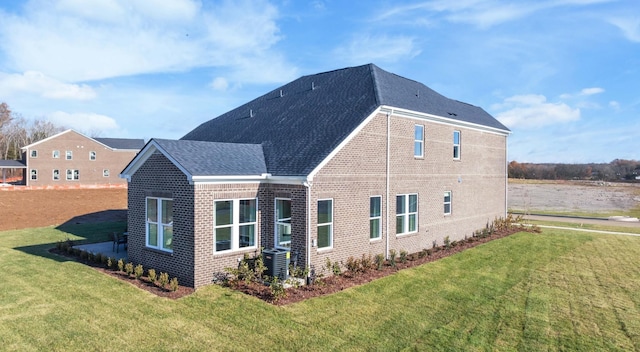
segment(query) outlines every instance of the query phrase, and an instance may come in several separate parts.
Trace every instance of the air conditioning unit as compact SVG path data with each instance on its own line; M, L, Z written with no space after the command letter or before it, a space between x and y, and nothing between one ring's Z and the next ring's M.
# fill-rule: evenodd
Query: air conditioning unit
M262 251L264 265L266 266L266 275L273 277L277 276L282 280L286 280L289 275L290 251L286 249L273 248L271 249L266 249Z

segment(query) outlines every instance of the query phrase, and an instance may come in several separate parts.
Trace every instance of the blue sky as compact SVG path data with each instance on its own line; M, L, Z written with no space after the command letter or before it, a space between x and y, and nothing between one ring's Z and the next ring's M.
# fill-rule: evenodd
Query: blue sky
M200 124L300 76L346 67L373 63L388 71L419 81L448 97L482 107L513 130L509 140L509 159L524 162L608 162L616 158L640 160L640 4L635 0L548 0L310 1L109 0L0 0L0 99L27 119L44 119L94 136L137 138L179 138Z

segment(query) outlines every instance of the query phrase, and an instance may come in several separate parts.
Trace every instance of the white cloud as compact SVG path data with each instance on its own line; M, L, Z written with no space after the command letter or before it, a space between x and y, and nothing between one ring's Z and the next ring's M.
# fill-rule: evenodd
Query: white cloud
M610 101L609 103L609 107L613 108L615 111L619 111L620 109L620 103L616 101Z
M625 37L629 40L633 42L640 42L640 17L631 18L631 17L624 18L622 17L618 17L616 18L610 18L609 22L620 29Z
M280 40L279 29L275 22L279 15L276 8L264 0L249 0L201 5L200 1L186 0L175 1L147 0L98 0L89 2L81 0L32 0L25 6L23 15L5 15L0 23L0 49L3 53L5 62L0 64L15 72L38 71L48 76L71 82L75 82L149 73L186 71L197 67L222 67L231 71L238 69L236 63L239 59L255 62L266 56L275 59L284 60L282 56L271 54L272 46ZM258 81L269 72L256 72ZM273 66L288 66L286 62L276 62Z
M211 83L210 85L213 89L221 91L226 91L229 85L227 80L223 77L216 77Z
M55 124L81 131L100 131L117 130L119 127L115 119L108 116L94 113L69 113L61 111L57 111L47 115L47 119Z
M594 88L585 88L581 90L580 95L586 96L591 95L603 93L605 90L602 88L596 87L592 87Z
M403 36L392 36L382 35L378 36L366 35L362 35L354 38L348 43L339 47L334 50L334 54L344 61L354 64L361 64L367 62L395 62L402 59L410 59L420 54L420 50L416 48L415 39L411 37Z
M89 100L96 97L95 91L89 86L85 84L72 84L61 82L36 71L28 71L23 74L10 74L0 73L0 96L8 96L17 93L30 93L37 94L44 98L57 99L84 100Z
M574 109L564 103L549 103L544 95L529 95L519 95L508 98L501 104L494 105L492 108L496 110L504 110L495 114L497 119L510 128L536 128L580 120L580 109Z

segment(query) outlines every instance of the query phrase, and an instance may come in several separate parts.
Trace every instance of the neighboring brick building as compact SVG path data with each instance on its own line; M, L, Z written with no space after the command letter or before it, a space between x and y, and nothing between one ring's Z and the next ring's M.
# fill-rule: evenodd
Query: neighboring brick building
M25 186L62 187L74 187L108 185L126 185L126 181L119 178L119 173L136 155L144 145L144 139L91 138L72 130L67 130L21 148L22 154L22 162L25 166L23 182Z
M287 248L300 266L313 266L319 272L327 259L345 262L350 256L389 254L389 250L415 252L441 244L446 236L452 241L462 239L496 218L506 215L507 138L510 131L481 108L444 97L420 83L392 74L371 64L302 77L199 126L179 140L152 139L121 174L129 180L129 260L170 273L185 284L197 287L211 283L215 274L227 267L235 267L246 252L253 256L261 248Z

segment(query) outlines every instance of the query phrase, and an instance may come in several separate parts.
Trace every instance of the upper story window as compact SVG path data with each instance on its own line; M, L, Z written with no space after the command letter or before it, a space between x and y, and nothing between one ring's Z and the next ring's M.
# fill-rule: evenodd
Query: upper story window
M379 239L381 236L381 202L382 196L371 196L370 199L370 239Z
M414 134L414 157L420 158L424 156L424 126L422 125L415 125Z
M404 194L402 195L397 195L396 200L396 235L408 233L417 232L418 224L418 194Z
M318 238L318 248L320 249L333 247L333 200L329 199L325 200L318 200L317 216Z
M460 131L454 131L453 136L453 158L456 160L460 160L461 135Z
M58 150L53 150L52 153L52 158L60 158L60 151Z
M31 158L37 158L38 153L37 150L31 150L30 155Z
M256 246L257 220L257 199L235 199L231 200L214 201L214 206L214 252L220 252L232 250L236 250Z
M148 197L146 200L146 246L152 248L172 252L173 248L173 199L163 198L156 198Z
M92 161L96 160L96 152L94 151L90 151L89 155L89 159Z
M73 156L73 152L71 151L66 151L65 154L65 159L68 160L72 160Z
M37 170L35 169L31 169L30 172L30 179L33 180L37 180Z
M54 169L53 172L53 180L56 181L60 180L60 171L58 169Z
M109 169L103 169L103 177L109 177L110 175Z
M447 191L445 192L444 193L444 215L450 215L452 210L452 202L451 191Z
M291 199L276 198L275 203L275 240L276 246L290 248L291 246Z

